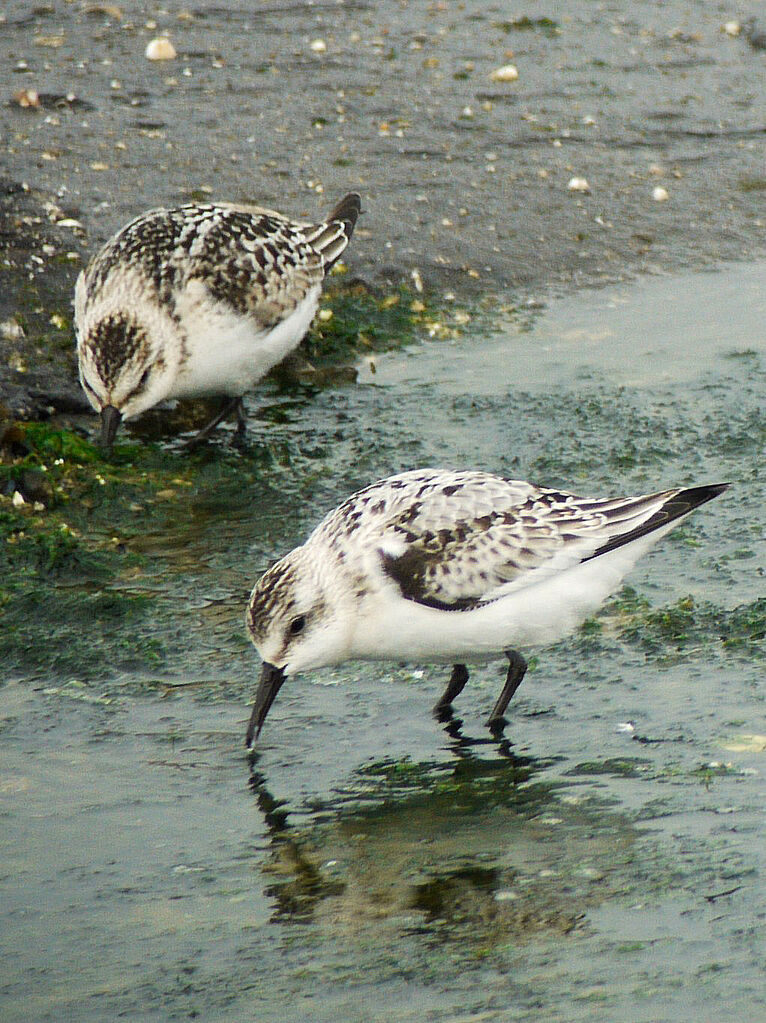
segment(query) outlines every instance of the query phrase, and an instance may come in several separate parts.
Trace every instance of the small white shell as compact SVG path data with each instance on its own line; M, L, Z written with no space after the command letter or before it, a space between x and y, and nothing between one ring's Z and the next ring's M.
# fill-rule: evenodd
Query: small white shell
M491 72L490 79L497 82L508 82L515 81L519 76L518 70L515 65L509 64L500 67Z
M658 186L653 189L652 194L652 200L659 202L665 201L669 199L669 193L663 186Z
M588 181L583 177L573 177L569 180L567 188L571 191L575 191L585 193L590 193L590 187Z
M7 340L19 340L25 337L24 327L14 320L10 319L0 323L0 338Z
M150 60L154 61L171 60L177 57L177 53L171 41L165 37L159 37L152 40L147 44L145 52L145 57Z
M728 35L734 37L739 35L741 31L741 26L739 22L735 20L730 20L725 23L722 30Z
M318 53L325 53L327 49L327 45L325 41L321 38L317 38L310 43L310 47L313 52Z

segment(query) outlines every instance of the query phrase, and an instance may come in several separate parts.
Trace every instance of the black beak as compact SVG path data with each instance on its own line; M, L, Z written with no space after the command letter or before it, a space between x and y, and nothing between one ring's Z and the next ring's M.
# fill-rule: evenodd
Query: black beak
M120 423L122 418L121 412L114 405L105 405L101 410L101 445L105 448L109 449L112 445Z
M254 704L246 733L246 748L252 748L254 740L259 734L275 698L286 678L284 670L264 661Z

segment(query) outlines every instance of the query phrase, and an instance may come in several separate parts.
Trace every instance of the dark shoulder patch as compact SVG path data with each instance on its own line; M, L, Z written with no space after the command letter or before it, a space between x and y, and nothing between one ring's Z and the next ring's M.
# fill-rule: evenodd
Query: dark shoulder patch
M384 571L398 586L402 596L417 603L438 609L452 611L468 610L478 606L480 602L472 598L465 598L449 601L440 600L433 592L432 577L438 572L438 560L422 549L412 548L398 558L381 551L381 560Z

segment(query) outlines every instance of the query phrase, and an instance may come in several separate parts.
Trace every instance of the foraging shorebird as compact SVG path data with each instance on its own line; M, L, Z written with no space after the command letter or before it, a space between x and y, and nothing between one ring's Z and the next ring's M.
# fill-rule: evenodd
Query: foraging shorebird
M486 660L504 650L509 662L506 681L486 724L495 730L505 725L504 713L528 666L515 647L550 643L574 631L615 589L640 556L700 505L719 495L729 484L672 489L635 497L583 498L482 472L421 469L394 475L357 492L326 516L305 542L268 569L256 583L249 600L246 618L250 636L264 663L246 738L251 747L286 676L352 659L386 659L453 663L451 680L434 710L444 714L468 681L467 661Z
M101 417L103 444L110 446L121 420L134 417L166 399L216 395L224 398L220 412L198 436L206 437L221 420L236 410L240 429L244 426L242 395L300 343L315 316L324 276L346 248L360 212L360 196L348 193L323 222L313 224L299 223L262 207L220 203L191 203L175 208L150 210L129 223L104 245L78 278L75 295L75 319L80 380L89 401Z

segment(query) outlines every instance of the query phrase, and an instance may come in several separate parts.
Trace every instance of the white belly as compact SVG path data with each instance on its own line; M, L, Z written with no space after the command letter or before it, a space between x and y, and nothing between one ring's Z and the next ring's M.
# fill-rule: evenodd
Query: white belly
M297 346L307 331L315 314L321 289L319 285L312 289L287 318L269 330L260 330L252 319L219 302L212 303L197 282L192 282L176 305L186 337L187 356L168 398L214 395L241 396Z
M393 596L391 587L369 597L353 637L348 658L405 660L455 663L491 658L505 650L552 643L571 633L613 593L641 555L663 535L678 525L679 519L665 527L549 578L514 591L476 610L444 611Z

